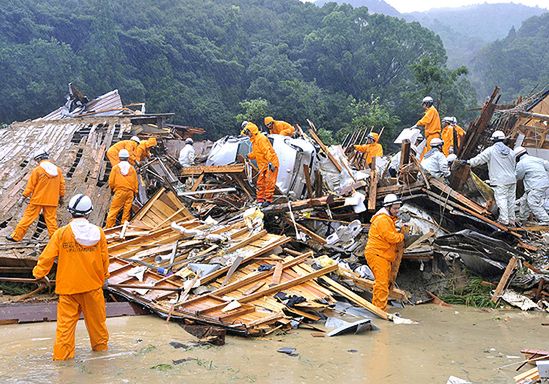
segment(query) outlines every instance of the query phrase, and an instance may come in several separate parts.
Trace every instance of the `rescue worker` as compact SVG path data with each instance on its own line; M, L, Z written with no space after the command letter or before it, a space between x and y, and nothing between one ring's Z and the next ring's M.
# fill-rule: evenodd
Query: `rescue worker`
M141 140L135 151L135 157L137 162L139 163L143 161L151 156L150 149L157 146L157 139L154 137L152 137L146 140Z
M442 139L444 142L442 149L442 151L447 158L451 154L457 153L459 148L461 145L465 132L457 123L457 119L454 117L444 117L442 120L443 125L442 134ZM453 142L456 140L457 144Z
M383 157L383 149L382 145L378 143L379 139L379 134L373 132L368 134L367 139L367 143L363 145L354 145L355 150L364 154L366 165L367 167L371 164L374 157Z
M185 141L185 145L181 150L179 156L179 164L183 167L189 167L194 165L195 157L195 150L193 146L193 139L188 137Z
M112 168L120 162L118 155L119 155L120 150L124 149L128 151L130 156L129 161L132 165L136 163L136 157L135 153L137 148L140 143L140 139L136 136L132 136L130 140L123 140L116 143L109 148L107 152L107 157L111 164Z
M498 222L504 225L515 225L515 211L516 187L515 158L512 150L504 144L505 136L503 132L498 130L492 134L491 139L495 144L487 148L475 157L467 161L462 161L462 163L468 164L472 167L476 167L483 164L488 164L490 183L493 188L495 200L499 210L499 215Z
M134 167L128 162L130 155L127 150L123 149L119 153L120 162L113 167L109 176L109 187L114 194L108 214L106 222L106 228L110 228L114 226L119 212L123 210L121 222L129 221L130 217L133 200L135 195L138 191L138 184L137 173Z
M252 144L252 150L248 155L248 159L256 161L259 169L259 173L256 186L256 201L263 207L269 206L273 200L279 166L279 160L275 151L268 138L263 133L259 132L258 126L251 122L243 121L241 134L249 137Z
M386 310L389 291L390 280L392 271L392 263L395 261L397 253L397 245L404 241L404 235L397 230L396 226L397 216L401 205L401 201L395 194L389 194L384 198L383 207L372 218L367 243L365 249L365 255L367 262L375 277L372 303L377 307L385 311Z
M421 162L421 166L433 176L433 177L441 179L445 179L450 176L450 172L447 159L442 152L442 150L444 143L441 139L437 138L433 138L431 141L431 150L425 154L424 158Z
M58 227L57 220L57 207L63 203L63 199L65 192L65 181L60 168L50 162L48 153L44 150L40 150L33 158L39 165L33 169L19 203L20 206L24 200L30 199L22 217L12 233L5 238L10 241L17 242L22 240L30 226L39 216L42 211L50 239Z
M529 156L525 148L520 147L515 150L516 166L516 176L517 180L524 180L524 188L526 197L523 200L520 206L519 217L520 221L527 221L531 211L540 225L549 225L549 215L544 207L545 194L549 187L549 162L540 158Z
M437 110L433 105L434 101L432 97L426 96L422 101L422 106L425 112L424 116L411 128L416 128L419 126L424 126L424 135L426 139L425 147L419 159L423 159L423 156L431 149L430 144L432 139L441 137L441 127L439 114Z
M39 258L37 264L33 270L33 276L40 281L41 285L49 285L48 274L57 258L56 286L55 293L59 295L57 310L57 322L56 337L53 350L53 360L66 360L74 358L75 346L75 329L82 311L93 351L107 351L109 335L106 325L106 310L102 287L109 276L109 261L106 238L101 228L90 223L87 219L93 208L91 200L88 196L77 194L69 202L68 208L73 220L67 225L60 228L55 232Z
M292 137L295 133L295 128L290 124L284 121L275 120L270 116L264 118L264 123L267 128L271 134L277 134Z

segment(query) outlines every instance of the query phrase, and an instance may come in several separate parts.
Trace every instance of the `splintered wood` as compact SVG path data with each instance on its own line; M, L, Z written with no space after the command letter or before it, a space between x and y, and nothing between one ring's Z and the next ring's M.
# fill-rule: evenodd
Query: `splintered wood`
M301 316L311 319L319 318L315 313L335 303L334 294L355 298L354 294L340 285L334 291L335 281L326 288L319 284L318 279L338 269L337 264L314 271L311 267L313 252L294 255L282 253L282 246L290 241L289 237L270 234L264 230L250 231L242 221L229 225L202 222L189 216L178 217L175 221L161 224L181 209L178 205L161 204L172 191L161 190L136 216L136 220L127 225L124 239L119 236L123 226L107 231L109 242L109 254L111 258L109 283L111 291L147 307L164 318L175 319L184 319L221 326L238 334L249 335L261 335L279 327L288 326L292 316ZM305 298L294 305L285 301L292 297ZM373 312L382 318L387 319L386 313L374 307ZM284 298L276 296L283 292Z

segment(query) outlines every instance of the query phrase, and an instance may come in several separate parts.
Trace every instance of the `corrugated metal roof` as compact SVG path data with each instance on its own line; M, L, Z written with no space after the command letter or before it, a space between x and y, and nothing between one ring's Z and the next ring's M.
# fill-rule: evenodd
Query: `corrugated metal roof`
M86 104L85 108L79 108L68 114L67 108L63 106L55 110L43 117L34 120L34 121L41 120L56 120L74 117L91 116L114 116L126 114L133 114L133 111L124 108L118 90L114 90L101 96L100 96Z

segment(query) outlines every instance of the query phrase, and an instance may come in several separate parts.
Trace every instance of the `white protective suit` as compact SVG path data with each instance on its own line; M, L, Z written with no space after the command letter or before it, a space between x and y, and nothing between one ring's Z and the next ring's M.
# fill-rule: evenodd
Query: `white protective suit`
M421 162L421 166L427 171L435 178L445 178L450 176L450 171L448 166L448 162L446 158L438 147L433 148L425 154Z
M519 217L522 221L527 220L531 211L537 220L543 225L549 225L549 215L544 207L545 194L549 186L549 161L525 154L520 157L516 167L516 176L517 180L524 180L525 198L521 200Z
M181 149L179 157L179 162L182 167L188 167L194 165L195 156L195 152L194 148L192 144L187 144Z
M494 195L499 211L499 216L498 221L504 225L515 224L515 211L514 211L516 196L516 186L515 163L514 152L502 142L498 142L487 148L478 155L468 161L472 168L483 164L488 164L490 183L494 190Z

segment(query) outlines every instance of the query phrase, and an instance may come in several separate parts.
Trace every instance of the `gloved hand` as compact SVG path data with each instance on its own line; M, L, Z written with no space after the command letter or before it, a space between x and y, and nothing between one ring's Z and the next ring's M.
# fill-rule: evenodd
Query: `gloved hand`
M62 207L64 204L64 198L62 195L59 199L59 207Z
M272 163L268 163L268 167L269 171L274 172L275 168L273 164Z
M460 158L459 163L463 165L467 165L468 164L468 160L461 160Z
M105 279L104 284L103 282L103 287L101 288L105 289L103 290L108 289L109 285L108 279Z
M45 276L42 278L37 280L39 287L50 290L51 286L50 282L47 276Z
M18 201L18 206L21 207L24 203L28 203L30 200L30 198L25 196L22 196Z

